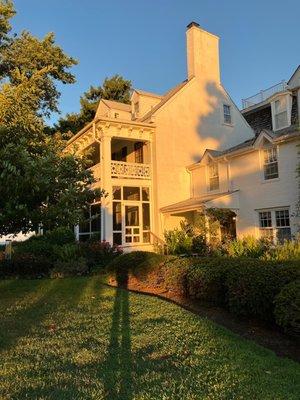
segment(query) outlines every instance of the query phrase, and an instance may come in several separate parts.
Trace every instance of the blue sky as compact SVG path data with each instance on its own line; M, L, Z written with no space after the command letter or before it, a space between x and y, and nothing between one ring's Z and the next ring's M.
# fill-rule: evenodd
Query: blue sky
M201 27L220 36L220 51L222 82L239 107L241 103L241 98L247 97L284 79L288 79L300 62L300 0L253 0L249 1L235 0L106 0L14 0L18 14L13 21L13 30L17 32L25 29L40 37L51 31L55 32L57 43L61 45L66 52L76 58L80 64L72 69L78 80L75 84L61 87L60 107L62 114L79 110L79 96L91 85L99 85L105 77L118 73L131 80L135 87L161 94L186 78L185 30L188 22L197 21ZM59 116L54 115L52 121Z

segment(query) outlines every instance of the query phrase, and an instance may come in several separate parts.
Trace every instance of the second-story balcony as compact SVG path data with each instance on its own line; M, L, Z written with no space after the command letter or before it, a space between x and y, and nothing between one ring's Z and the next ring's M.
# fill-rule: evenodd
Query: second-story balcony
M111 174L112 178L122 178L143 179L151 179L151 164L134 163L118 161L112 161L111 164Z

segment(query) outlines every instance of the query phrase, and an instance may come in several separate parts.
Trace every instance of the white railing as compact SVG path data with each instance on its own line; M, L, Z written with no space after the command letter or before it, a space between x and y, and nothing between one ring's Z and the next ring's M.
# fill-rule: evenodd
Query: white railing
M115 178L123 178L144 179L151 179L151 166L148 164L132 163L117 161L112 161L111 164L111 176Z
M267 89L263 90L262 90L258 93L252 96L245 99L242 99L242 108L244 109L256 104L257 104L265 100L274 94L278 92L284 91L287 87L287 85L285 81L283 81Z

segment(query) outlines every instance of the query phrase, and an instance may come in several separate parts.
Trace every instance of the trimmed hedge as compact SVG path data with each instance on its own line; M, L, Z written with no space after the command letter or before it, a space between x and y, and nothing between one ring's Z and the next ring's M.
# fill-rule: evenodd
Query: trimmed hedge
M168 257L146 252L133 252L116 258L109 266L108 272L118 275L122 272L126 279L126 283L130 274L150 287L159 286L163 289L176 292L188 298L222 306L237 315L259 318L269 322L275 322L274 309L274 304L276 297L286 285L294 282L300 278L300 267L299 262L275 262L253 259L236 259L222 257L184 258L173 256ZM277 322L282 326L277 317Z
M292 334L296 335L300 335L300 279L295 281L291 282L283 287L280 292L275 299L275 308L274 312L276 323L280 326L286 331Z

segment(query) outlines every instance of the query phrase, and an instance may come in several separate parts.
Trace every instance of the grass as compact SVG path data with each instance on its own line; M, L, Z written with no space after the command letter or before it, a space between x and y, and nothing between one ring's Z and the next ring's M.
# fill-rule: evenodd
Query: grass
M194 315L173 304L154 298L105 287L101 285L99 277L90 277L62 280L0 281L0 399L98 399L124 399L187 400L202 399L247 399L278 400L299 399L300 387L300 365L290 360L278 358L271 352L239 337L207 320Z

